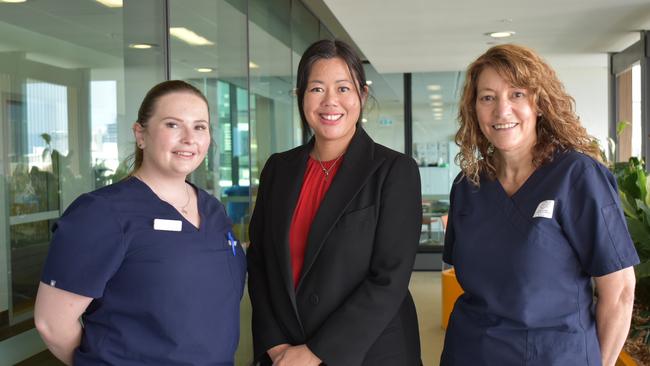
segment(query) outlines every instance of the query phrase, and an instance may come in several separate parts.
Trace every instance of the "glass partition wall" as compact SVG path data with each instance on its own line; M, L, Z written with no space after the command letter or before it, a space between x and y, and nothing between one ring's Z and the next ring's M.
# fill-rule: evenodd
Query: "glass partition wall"
M149 0L130 3L118 8L109 8L96 2L67 0L63 1L44 1L19 4L0 3L0 30L3 35L0 46L0 161L2 168L0 218L0 350L2 361L12 363L29 355L29 346L13 347L12 338L18 334L28 343L40 340L21 334L33 327L33 306L40 275L51 237L50 229L53 223L78 195L122 178L126 170L122 162L134 151L131 127L139 101L149 86L164 79L164 35L163 1ZM147 48L137 48L138 43Z
M435 72L433 73L412 73L412 86L411 90L412 108L413 147L412 155L420 167L423 207L423 218L419 252L416 258L415 268L425 270L440 269L444 232L445 219L449 206L448 196L454 180L460 170L453 160L459 151L454 139L457 128L458 103L465 75L461 72Z
M375 141L392 149L404 153L405 151L404 86L404 79L403 74L381 74L370 64L365 64L364 69L369 86L370 96L366 103L364 110L364 116L362 120L363 127Z

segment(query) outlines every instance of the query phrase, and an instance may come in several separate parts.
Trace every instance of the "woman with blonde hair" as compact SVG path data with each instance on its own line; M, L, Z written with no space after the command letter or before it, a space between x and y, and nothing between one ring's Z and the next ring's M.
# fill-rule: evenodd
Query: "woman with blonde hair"
M187 181L187 177L203 163L211 142L208 101L197 88L181 80L169 80L154 86L144 97L133 129L136 142L134 169L129 177L119 182L82 195L73 202L56 222L35 305L35 325L51 352L67 365L233 365L239 337L239 304L243 293L246 265L244 252L233 236L231 223L222 204L213 196Z
M465 292L458 300L451 316L440 365L613 365L627 335L633 302L635 279L632 266L639 260L629 235L619 201L615 178L599 160L598 148L582 126L574 110L574 100L567 93L553 70L531 49L514 45L500 45L491 48L469 66L459 112L460 128L455 137L460 149L457 159L462 170L452 189L448 228L445 240L444 260L454 265L458 279ZM592 277L595 283L598 299L594 307Z

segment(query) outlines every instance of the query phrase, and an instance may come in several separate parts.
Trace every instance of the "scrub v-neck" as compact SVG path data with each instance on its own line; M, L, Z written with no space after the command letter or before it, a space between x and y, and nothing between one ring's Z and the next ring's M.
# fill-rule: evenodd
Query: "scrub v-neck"
M197 227L186 218L172 205L168 202L160 198L145 182L134 176L130 177L135 179L139 184L143 186L146 191L156 199L161 205L174 212L176 216L180 217L182 221L186 224L196 232L201 232L203 227L203 222L204 218L202 213L201 196L201 190L197 189L191 182L185 181L185 183L189 184L195 192L197 197L197 209L199 217L199 226Z

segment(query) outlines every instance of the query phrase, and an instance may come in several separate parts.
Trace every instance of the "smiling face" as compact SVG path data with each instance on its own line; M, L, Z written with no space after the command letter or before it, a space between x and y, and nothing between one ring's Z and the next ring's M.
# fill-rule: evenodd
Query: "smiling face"
M529 90L514 87L500 76L493 68L487 67L479 75L477 83L476 113L482 133L497 150L502 153L519 153L526 154L531 153L536 141L536 134L537 112L536 107L532 105Z
M304 114L308 124L314 132L317 142L339 143L346 146L354 134L366 93L365 89L359 94L356 81L351 74L347 65L343 59L337 57L329 59L320 59L313 64L308 79L303 101Z
M207 106L203 99L189 92L172 92L161 97L156 101L154 113L146 122L146 128L138 123L134 123L134 131L138 145L143 146L143 159L141 169L159 175L173 177L185 177L197 168L203 160L210 144L209 115Z

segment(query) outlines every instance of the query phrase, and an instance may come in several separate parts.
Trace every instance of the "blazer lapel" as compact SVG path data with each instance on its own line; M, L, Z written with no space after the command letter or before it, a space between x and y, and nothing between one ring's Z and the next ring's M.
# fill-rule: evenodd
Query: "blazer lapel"
M271 190L273 193L272 204L273 215L272 224L273 240L279 264L279 269L284 277L285 287L291 299L296 315L299 320L295 296L295 292L290 254L289 239L290 225L302 185L307 163L308 154L313 142L293 150L295 153L284 158L278 161L276 171L275 187Z
M341 165L320 206L312 223L308 238L301 279L296 292L300 291L300 285L310 270L329 233L347 207L375 170L381 165L383 159L374 159L374 143L368 135L360 128L358 128L346 152Z

